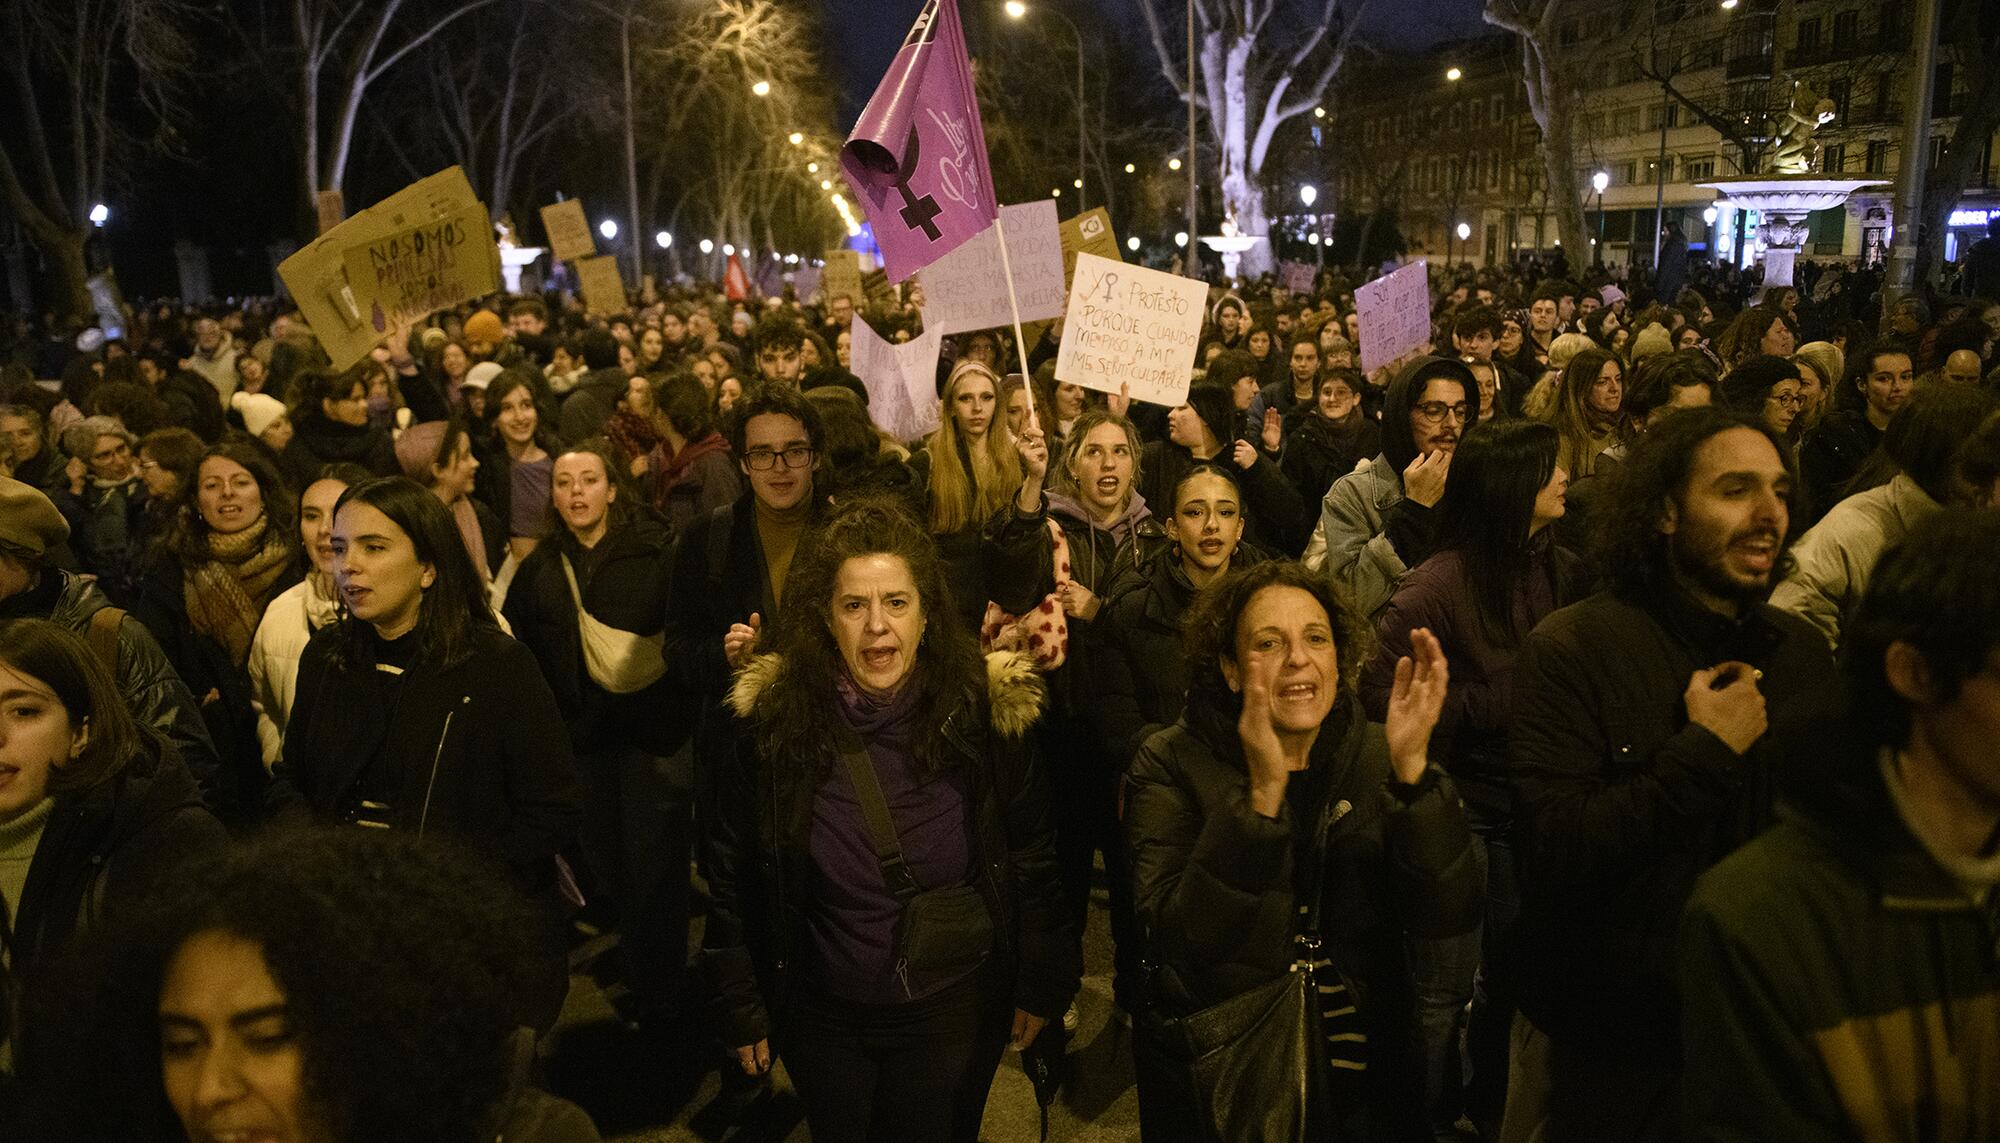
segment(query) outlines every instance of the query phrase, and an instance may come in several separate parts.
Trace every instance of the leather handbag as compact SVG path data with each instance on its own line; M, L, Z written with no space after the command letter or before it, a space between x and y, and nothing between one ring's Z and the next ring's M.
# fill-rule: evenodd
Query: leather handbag
M888 888L902 906L894 936L898 975L908 988L909 973L931 976L951 975L978 966L993 949L995 927L987 903L974 884L925 891L916 881L905 860L889 809L867 751L858 741L843 742L841 752Z
M1180 1069L1209 1137L1221 1143L1295 1143L1327 1137L1332 1117L1328 1091L1329 1064L1316 967L1320 960L1319 916L1327 834L1348 803L1329 804L1322 816L1306 885L1307 903L1294 936L1294 963L1284 975L1188 1015L1161 1019L1154 1024Z

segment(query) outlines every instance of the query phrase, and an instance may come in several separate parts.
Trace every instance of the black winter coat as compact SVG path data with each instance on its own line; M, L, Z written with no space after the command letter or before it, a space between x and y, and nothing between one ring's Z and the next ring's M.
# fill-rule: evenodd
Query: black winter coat
M525 889L545 889L553 884L555 854L573 841L580 813L580 789L562 716L531 652L492 626L477 626L471 656L447 669L417 665L397 677L378 670L371 659L342 667L334 662L335 642L347 636L341 623L318 631L301 656L295 704L286 729L282 758L275 764L266 803L274 814L303 809L322 822L340 822L353 810L358 784L373 767L387 767L380 784L391 789L391 827L448 834L493 861Z
M987 602L995 602L1008 614L1022 614L1046 596L1035 594L1043 565L1024 565L1004 560L992 545L983 521L949 534L934 534L957 616L970 632L978 633ZM928 517L928 489L932 460L928 447L913 452L908 465L917 482L920 521Z
M1302 415L1288 428L1279 465L1281 471L1297 490L1304 503L1315 511L1334 481L1354 470L1360 462L1374 457L1381 449L1381 425L1363 415L1358 406L1345 423L1336 424L1313 412Z
M401 471L395 455L393 438L386 429L367 425L356 426L334 421L315 408L302 414L280 458L284 474L291 488L304 490L326 465L339 462L358 464L378 476L400 475Z
M1224 450L1211 460L1231 468L1244 493L1246 521L1245 539L1260 548L1295 556L1303 549L1313 521L1296 488L1282 474L1277 465L1261 454L1249 470L1234 467L1229 452L1234 442L1225 442ZM1170 514L1174 505L1173 489L1196 462L1189 450L1170 441L1153 441L1142 448L1140 492L1157 511Z
M1672 1066L1679 1058L1679 1006L1674 980L1676 934L1691 888L1704 871L1773 822L1775 736L1768 733L1742 758L1687 716L1683 696L1692 673L1733 659L1757 667L1772 727L1838 684L1825 638L1802 619L1761 604L1738 622L1709 611L1677 592L1637 602L1607 590L1548 616L1527 638L1514 673L1514 708L1509 740L1524 904L1517 930L1524 974L1521 1009L1541 1030L1570 1044L1618 1059Z
M741 719L738 761L723 774L722 814L710 834L708 873L712 903L703 938L703 967L719 993L722 1036L728 1046L745 1046L769 1036L773 1012L787 1009L794 989L814 986L801 976L816 875L809 852L811 784L793 783L799 793L785 798L774 783L775 760L760 756L750 722L771 688L787 686L780 658L763 654L739 673L731 692L731 706ZM966 704L943 730L965 773L973 869L996 930L995 956L1014 982L1012 1006L1045 1018L1060 1017L1081 983L1080 945L1063 918L1049 797L1043 769L1027 733L1041 710L1041 685L1025 655L1000 653L987 657L987 694ZM785 766L816 766L819 760L785 760Z
M1156 971L1150 1001L1163 1015L1185 1015L1249 990L1287 973L1293 963L1298 904L1294 882L1295 846L1301 827L1289 801L1275 820L1259 815L1248 802L1248 773L1235 725L1238 715L1197 694L1179 722L1146 740L1127 777L1124 823L1139 922ZM1405 952L1407 937L1445 937L1470 931L1480 919L1486 870L1449 777L1433 767L1415 787L1393 783L1383 731L1364 721L1357 700L1343 691L1312 749L1311 767L1328 778L1310 821L1329 820L1320 928L1326 954L1351 995L1368 1035L1368 1086L1385 1122L1407 1121L1421 1105L1421 1071L1413 1057L1411 978Z
M695 707L687 688L675 686L671 674L636 692L619 696L592 681L584 661L579 618L562 563L566 556L574 570L586 610L601 623L640 635L661 634L665 620L671 546L663 526L643 515L610 528L588 560L566 529L542 543L521 563L509 591L504 610L515 637L535 654L579 754L601 755L627 747L665 758L677 750L690 734Z

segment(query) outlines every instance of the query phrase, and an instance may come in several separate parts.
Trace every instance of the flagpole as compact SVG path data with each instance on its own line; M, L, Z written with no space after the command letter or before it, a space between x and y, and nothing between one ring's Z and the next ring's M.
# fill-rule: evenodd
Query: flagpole
M1031 374L1027 366L1025 342L1008 252L1001 212L996 210L994 225L1009 300L1012 324L1023 381L1023 387L1027 394L1029 405L1030 425L1039 431L1040 427Z

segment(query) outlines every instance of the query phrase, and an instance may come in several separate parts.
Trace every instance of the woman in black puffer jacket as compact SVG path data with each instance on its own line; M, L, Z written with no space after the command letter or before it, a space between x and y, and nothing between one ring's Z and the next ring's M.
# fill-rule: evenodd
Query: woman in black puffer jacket
M1448 684L1443 656L1425 631L1413 635L1416 663L1403 670L1383 728L1366 722L1349 684L1366 641L1365 627L1335 597L1323 578L1288 560L1234 573L1205 593L1189 623L1190 702L1180 721L1142 746L1128 775L1125 817L1139 919L1155 970L1134 1047L1144 1135L1148 1142L1210 1139L1192 1092L1178 1080L1168 1018L1189 1015L1284 975L1293 963L1304 861L1321 860L1320 933L1329 964L1319 976L1328 1027L1333 1123L1310 1125L1315 1140L1426 1140L1411 1032L1411 979L1404 951L1407 935L1442 936L1469 930L1478 920L1483 871L1450 779L1428 763L1427 745Z
M790 570L780 613L764 634L774 653L759 655L739 672L730 701L744 725L738 766L718 776L720 813L707 842L712 907L704 932L705 964L721 997L722 1032L746 1073L761 1074L782 1054L817 1142L976 1140L988 1088L1007 1040L1025 1048L1068 1003L1081 976L1078 943L1061 918L1046 785L1026 733L1040 713L1043 689L1024 655L998 654L983 661L969 635L954 622L942 562L922 526L895 507L859 502L840 507ZM955 939L945 955L915 959L897 933L905 909L876 846L855 775L875 775L907 880L924 893L947 891L970 908L941 929Z

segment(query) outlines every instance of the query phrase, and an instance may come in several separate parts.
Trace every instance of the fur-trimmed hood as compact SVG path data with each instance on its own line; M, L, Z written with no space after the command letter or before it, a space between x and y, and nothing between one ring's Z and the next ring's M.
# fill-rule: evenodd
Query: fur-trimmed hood
M1046 701L1046 687L1030 656L1017 651L994 651L985 656L990 729L1004 738L1022 738L1040 717ZM728 698L731 708L740 718L753 718L761 695L782 676L783 657L773 652L756 656L735 674Z

